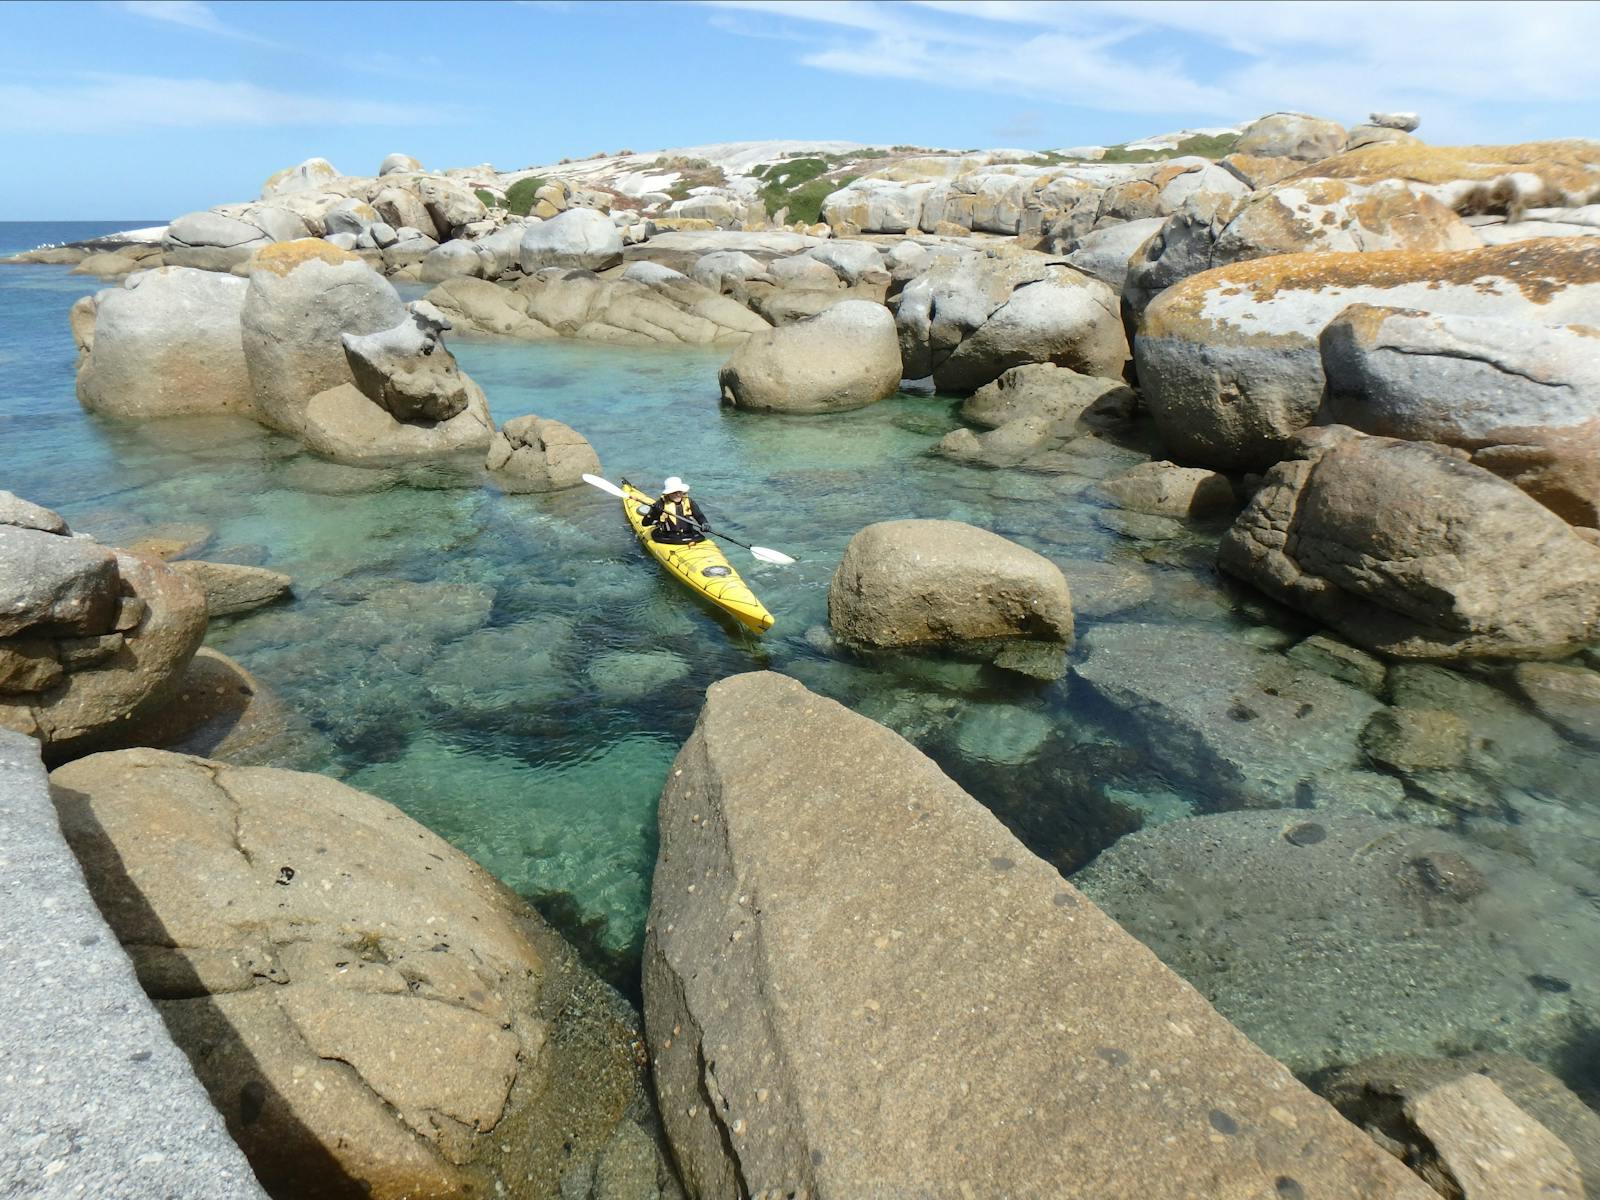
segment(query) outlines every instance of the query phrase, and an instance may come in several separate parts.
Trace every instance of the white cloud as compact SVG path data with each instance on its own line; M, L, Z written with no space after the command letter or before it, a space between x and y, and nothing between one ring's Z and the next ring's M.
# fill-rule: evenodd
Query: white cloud
M1351 121L1375 107L1416 107L1437 135L1482 124L1466 118L1521 104L1568 104L1600 101L1600 73L1593 70L1594 47L1600 44L1600 4L1537 0L1511 4L1356 0L1347 3L1159 0L917 0L913 3L703 0L714 8L737 11L808 43L798 61L819 69L1058 102L1106 112L1185 112L1197 120L1244 119L1278 108L1302 108Z
M452 115L433 103L423 107L358 99L285 93L244 82L123 75L90 74L69 81L44 84L0 83L0 128L31 133L107 133L149 128L255 128L312 125L365 126L404 126L438 123Z
M227 34L231 32L207 5L196 0L122 0L118 7L133 15L215 33Z

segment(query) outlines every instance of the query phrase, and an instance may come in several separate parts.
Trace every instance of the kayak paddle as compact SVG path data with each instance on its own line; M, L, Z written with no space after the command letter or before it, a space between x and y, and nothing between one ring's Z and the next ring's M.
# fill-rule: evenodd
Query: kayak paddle
M771 548L742 542L720 531L714 531L717 537L746 549L759 561L779 565L790 565L798 561L793 557ZM586 473L581 476L583 481L615 497L626 500L628 496L621 488L600 477ZM684 521L704 534L711 535L713 530L684 516Z

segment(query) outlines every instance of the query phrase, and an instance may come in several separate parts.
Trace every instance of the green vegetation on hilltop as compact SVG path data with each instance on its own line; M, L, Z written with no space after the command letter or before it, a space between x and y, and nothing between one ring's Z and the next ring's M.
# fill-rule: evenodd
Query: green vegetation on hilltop
M544 177L530 176L518 181L506 190L505 199L505 207L513 214L519 216L528 216L537 201L536 192L548 182Z
M1240 137L1233 132L1219 135L1196 135L1185 139L1170 149L1143 149L1131 150L1122 145L1108 147L1104 156L1098 162L1135 164L1162 161L1177 157L1196 156L1217 160L1232 152Z
M486 208L494 208L500 206L500 199L493 193L485 189L480 188L474 190L475 196L484 204Z
M821 206L827 196L858 177L859 172L830 176L829 172L843 162L850 161L850 156L828 155L791 158L782 162L754 168L750 174L763 181L760 195L770 217L787 207L789 221L801 221L812 224L820 220ZM871 157L886 157L883 152Z

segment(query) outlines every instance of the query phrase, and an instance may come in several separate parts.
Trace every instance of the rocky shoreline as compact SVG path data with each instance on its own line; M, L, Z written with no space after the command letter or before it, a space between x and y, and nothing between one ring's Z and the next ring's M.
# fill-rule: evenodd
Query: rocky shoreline
M1600 373L1600 142L1427 147L1410 114L1380 114L1356 129L1300 114L1271 114L1244 127L1038 155L757 144L530 168L430 172L399 154L366 179L313 159L270 177L259 200L179 217L155 240L17 255L122 282L73 306L79 402L102 419L136 425L198 415L249 419L339 466L466 463L507 493L557 493L602 462L582 432L538 414L505 422L449 349L449 337L711 347L728 354L705 394L758 420L823 420L911 390L961 398L964 425L925 448L993 487L1048 488L1052 506L1155 546L1214 529L1216 570L1305 623L1300 636L1263 622L1251 642L1138 618L1140 582L1103 563L1064 566L1008 537L958 520L889 520L860 527L828 579L828 625L806 635L825 653L871 663L923 652L1069 694L1137 731L1138 750L1209 807L1127 833L1070 882L1044 857L898 734L778 673L715 682L661 795L640 1020L530 908L463 855L374 796L288 767L313 729L235 662L201 646L209 621L285 600L294 581L258 567L198 560L184 546L105 546L29 500L0 492L0 724L37 740L67 840L144 990L272 1195L657 1197L927 1195L1595 1196L1595 1115L1536 1063L1557 1065L1600 1016L1593 904L1600 864L1570 849L1552 874L1530 863L1568 830L1557 749L1600 743ZM1398 977L1439 1028L1345 1003L1353 977L1368 996ZM1271 936L1241 937L1227 925L1239 889L1279 898ZM1295 998L1267 1004L1245 983L1293 957ZM1508 945L1507 930L1556 930L1535 949ZM1052 731L1006 731L1036 749Z

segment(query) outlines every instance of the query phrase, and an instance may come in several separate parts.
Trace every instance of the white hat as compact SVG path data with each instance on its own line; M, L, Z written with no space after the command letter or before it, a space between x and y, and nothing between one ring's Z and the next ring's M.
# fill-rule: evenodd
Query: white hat
M682 479L676 476L672 476L667 479L663 486L663 494L668 494L676 492L687 492L689 489Z

